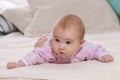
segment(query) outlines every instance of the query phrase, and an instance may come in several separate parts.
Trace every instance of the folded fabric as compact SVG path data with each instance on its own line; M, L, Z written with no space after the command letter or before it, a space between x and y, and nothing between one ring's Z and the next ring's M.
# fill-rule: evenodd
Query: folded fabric
M0 35L4 35L17 30L17 28L8 20L4 17L5 16L0 15ZM15 8L16 6L16 5L8 1L0 1L0 14L6 10L9 9Z
M24 4L26 5L21 5L11 9L8 9L1 13L1 15L2 15L8 20L16 26L18 30L22 32L23 34L24 32L27 27L29 23L30 25L30 23L32 19L32 15L31 10L29 6L30 5Z
M86 32L91 32L93 33L114 31L118 31L120 30L118 17L117 16L113 10L109 5L106 0L97 0L99 1L93 0L56 0L28 0L29 4L21 6L15 7L17 8L8 9L1 13L5 18L11 22L23 33L27 36L39 36L43 34L51 31L54 26L56 22L60 17L65 15L68 14L74 14L80 16L84 23L86 28Z
M120 16L120 0L107 0L112 7L119 16Z
M17 31L17 29L11 22L6 19L1 15L0 16L0 31L2 34L6 34L14 31Z
M44 33L51 31L55 24L58 19L62 16L69 14L74 14L80 16L84 23L86 28L86 32L94 33L97 32L107 32L117 30L119 30L119 21L117 15L115 13L106 1L107 0L28 0L29 3L32 10L33 15L33 19L32 20L28 27L27 27L25 31L25 35L30 36L39 36Z

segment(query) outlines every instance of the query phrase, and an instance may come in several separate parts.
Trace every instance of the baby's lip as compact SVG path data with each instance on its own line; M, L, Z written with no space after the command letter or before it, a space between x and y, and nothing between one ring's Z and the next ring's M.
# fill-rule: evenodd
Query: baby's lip
M59 54L61 57L65 57L66 56L64 52L59 52L58 56Z

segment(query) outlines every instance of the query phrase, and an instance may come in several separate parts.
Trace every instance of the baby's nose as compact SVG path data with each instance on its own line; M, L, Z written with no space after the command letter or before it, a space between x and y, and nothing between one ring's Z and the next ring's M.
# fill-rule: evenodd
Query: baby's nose
M64 49L64 44L60 44L59 47L59 49Z

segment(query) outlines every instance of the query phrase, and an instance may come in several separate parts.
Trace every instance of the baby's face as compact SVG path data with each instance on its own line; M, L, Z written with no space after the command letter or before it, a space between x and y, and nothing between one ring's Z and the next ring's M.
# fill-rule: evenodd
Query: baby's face
M70 57L76 53L77 53L77 52L80 48L81 47L79 34L76 30L72 29L63 30L59 28L60 29L56 28L58 29L54 30L53 34L52 45L52 50L57 54L63 57L68 56L66 57Z

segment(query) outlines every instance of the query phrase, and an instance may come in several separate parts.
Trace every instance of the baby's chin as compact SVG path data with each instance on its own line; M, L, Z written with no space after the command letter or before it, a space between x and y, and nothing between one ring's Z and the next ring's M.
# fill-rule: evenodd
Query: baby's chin
M57 55L56 58L56 63L58 64L62 64L71 63L71 58L70 57Z
M55 63L60 64L72 63L71 62L71 57L66 56L65 54L61 52L62 53L55 53L53 50L53 55L54 55L56 60Z
M62 52L58 52L60 53L56 54L62 57L68 57Z

